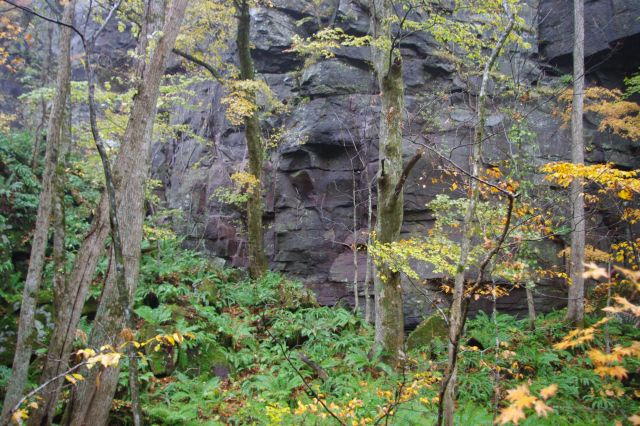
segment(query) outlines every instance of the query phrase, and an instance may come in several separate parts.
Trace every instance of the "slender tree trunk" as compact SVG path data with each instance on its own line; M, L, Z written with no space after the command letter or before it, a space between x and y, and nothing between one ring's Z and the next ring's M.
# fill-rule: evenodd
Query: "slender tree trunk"
M365 301L364 318L367 323L371 323L371 318L372 314L370 292L372 280L373 264L370 251L370 247L372 242L371 234L372 230L372 216L373 212L372 203L372 192L371 183L368 170L368 149L367 151L367 157L364 163L364 177L367 187L367 247L366 266L364 282L364 295Z
M379 132L379 167L377 180L378 200L377 204L376 237L381 244L395 242L399 237L403 219L403 197L402 188L397 192L403 170L402 147L402 117L404 109L404 87L402 75L402 60L395 48L387 43L381 43L382 47L372 44L372 60L379 84L381 105ZM384 349L386 359L393 365L397 365L401 362L404 337L404 325L401 280L400 274L383 265L379 265L374 280L376 298L375 343ZM372 32L375 39L391 40L391 19L395 16L392 0L372 0L370 5L372 14Z
M525 287L526 293L528 313L529 323L529 327L531 331L535 330L536 317L536 313L534 300L533 293L532 289L528 287Z
M12 375L7 386L0 424L7 420L9 412L21 397L27 381L29 364L32 353L32 336L34 329L34 320L37 294L40 288L45 260L45 253L52 209L52 200L58 159L65 107L69 89L70 71L70 48L71 30L63 28L60 35L61 58L57 73L55 93L48 125L44 172L34 234L32 240L30 260L23 293L16 347L13 363ZM75 3L70 1L65 7L63 14L63 21L69 23L73 22Z
M42 131L47 120L46 118L47 112L47 102L42 94L40 98L41 113L39 121L34 132L34 140L31 158L31 168L35 170L38 163L40 152L40 144L43 138ZM41 76L40 78L42 87L47 87L49 80L49 76L53 54L52 49L54 25L48 22L44 24L46 31L46 40L44 56L45 55L42 65Z
M246 141L249 158L249 171L256 178L258 182L249 195L247 205L248 259L249 271L252 278L259 278L267 270L267 261L265 253L262 218L263 214L262 187L262 172L264 157L264 150L261 135L259 119L256 113L244 119ZM240 78L244 80L254 80L256 75L250 49L250 30L251 22L249 1L245 0L239 2L237 37L237 44L240 68Z
M117 207L117 216L122 237L122 247L124 262L124 276L129 307L132 305L139 271L140 247L142 239L142 225L144 217L144 185L147 178L150 140L161 79L163 75L167 57L173 48L183 19L188 0L174 0L155 48L143 65L142 72L122 146L133 146L130 152L134 167L124 169L114 168L114 183L119 196ZM106 424L117 382L120 366L100 370L96 369L85 371L86 379L75 388L68 407L68 413L63 423L73 425L102 425ZM99 347L106 343L115 344L122 342L121 333L126 325L126 311L121 302L121 297L116 280L115 262L112 262L90 339L90 347Z
M454 290L452 303L450 311L449 326L448 360L441 386L437 425L453 426L456 400L455 393L457 378L457 357L460 343L467 315L470 295L466 296L467 300L463 303L465 296L465 273L474 235L473 223L480 194L480 187L477 178L480 172L482 157L482 147L485 133L486 111L486 92L491 70L514 26L515 18L504 1L505 12L509 15L509 22L484 66L481 85L477 101L477 120L470 162L470 199L463 219L461 249L454 280ZM482 279L482 268L478 280Z
M571 283L568 294L567 321L582 328L584 321L584 256L586 232L583 183L582 179L574 179L571 184L570 191L572 204L572 229L570 275ZM584 164L583 115L584 91L584 0L574 0L574 41L573 64L573 92L571 134L572 138L571 147L571 159L574 164Z
M63 128L59 155L60 159L56 171L52 213L53 243L52 251L53 265L53 307L54 325L59 323L58 315L60 311L64 311L64 306L70 302L70 296L67 289L66 252L65 242L66 236L66 229L64 195L67 180L65 170L67 162L67 156L70 149L72 140L71 129L71 106L69 105L66 111L65 124ZM50 425L55 414L55 403L51 401L57 401L60 387L51 385L43 388L37 409L30 413L28 421L29 425L37 426L42 425ZM45 369L41 377L40 384L44 384L56 375L51 375L51 371ZM49 365L50 358L59 352L55 351L47 353L45 365ZM68 363L64 362L64 369L68 368Z
M60 307L56 312L53 330L41 379L42 384L66 371L76 335L76 331L91 281L101 255L104 250L104 243L110 231L106 196L104 196L96 210L97 214L91 228L80 247L71 272L65 283L66 289L62 296L65 301L60 303ZM50 383L42 394L43 400L40 405L49 413L53 413L60 394L63 382L58 380ZM51 424L52 418L50 415L45 422L40 424Z

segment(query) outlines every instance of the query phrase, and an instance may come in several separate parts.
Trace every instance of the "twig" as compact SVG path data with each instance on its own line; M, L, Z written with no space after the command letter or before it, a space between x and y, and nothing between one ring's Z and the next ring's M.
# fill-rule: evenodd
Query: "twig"
M88 363L88 361L84 361L59 374L60 375L55 376L43 383L39 386L28 393L19 400L10 411L9 416L16 412L23 403L49 385L58 380L78 369Z

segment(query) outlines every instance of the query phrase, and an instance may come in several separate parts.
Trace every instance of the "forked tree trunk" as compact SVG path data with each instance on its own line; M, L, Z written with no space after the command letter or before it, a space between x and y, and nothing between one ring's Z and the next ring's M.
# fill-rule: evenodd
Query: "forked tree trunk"
M580 327L584 324L584 258L586 231L583 183L582 179L574 179L571 184L570 191L570 197L572 204L572 229L570 275L571 283L568 293L567 321ZM574 164L584 164L583 116L584 90L584 0L574 0L574 40L573 63L573 93L571 131L571 159Z
M114 168L114 184L118 193L117 216L122 237L122 248L124 260L124 276L129 307L133 302L139 270L140 248L143 234L142 227L144 216L144 186L148 175L150 141L160 84L164 71L167 58L174 46L184 15L189 0L174 0L163 26L155 48L141 68L141 73L129 120L121 146L132 146L127 159L132 161L132 167L122 168L118 167ZM103 369L94 369L84 372L86 379L78 384L71 397L64 423L72 425L103 425L107 422L112 400L117 384L120 366ZM120 334L126 325L125 320L125 308L122 304L116 280L115 262L111 262L111 266L103 292L90 339L90 346L96 348L106 344L118 344L122 342ZM125 155L122 151L119 160Z
M37 294L40 289L45 259L45 254L52 210L52 200L61 139L61 132L65 115L64 112L69 91L70 72L70 50L71 30L67 28L61 28L60 45L60 61L57 74L56 85L48 127L44 170L35 228L32 243L29 265L22 298L16 347L13 363L11 376L6 391L2 413L0 419L0 424L7 420L8 414L21 397L27 381L29 364L32 353L32 342ZM71 1L65 6L62 20L66 23L72 23L74 18L75 2Z
M377 195L376 239L382 244L396 241L399 237L403 219L403 197L402 186L398 187L403 171L402 146L402 119L404 108L404 87L402 75L402 61L398 51L394 56L395 49L389 46L392 38L390 21L395 16L392 0L372 0L370 4L373 38L387 43L372 44L372 60L379 84L381 105L379 132L379 167L377 181ZM387 360L393 365L397 365L401 362L404 337L404 326L402 294L400 274L383 265L379 265L374 280L376 300L375 335L375 344L383 348Z
M249 170L258 182L249 194L247 205L248 262L249 271L252 278L259 278L267 270L267 261L264 248L263 226L262 175L264 151L261 135L259 119L256 112L244 120L246 142L249 158ZM238 2L239 10L236 42L238 50L240 70L240 79L245 80L255 80L255 73L253 61L251 57L250 36L251 19L250 14L250 8L248 0L242 0Z

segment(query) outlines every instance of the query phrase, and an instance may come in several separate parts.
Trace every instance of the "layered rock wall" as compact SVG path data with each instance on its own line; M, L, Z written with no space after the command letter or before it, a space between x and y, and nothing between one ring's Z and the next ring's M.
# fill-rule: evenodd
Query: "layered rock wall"
M289 108L288 113L269 120L264 129L286 128L284 140L271 154L265 172L265 235L271 267L303 280L316 291L322 303L353 302L352 282L356 268L360 282L364 277L365 253L359 253L355 269L351 247L355 238L361 243L366 230L368 182L374 182L377 164L378 89L369 62L370 53L367 47L340 48L335 58L320 61L302 70L302 59L287 51L294 35L308 36L332 19L349 34L366 35L370 25L365 1L339 0L318 12L311 1L273 0L274 8L252 10L253 57L260 75ZM155 145L153 156L154 175L164 183L163 193L169 207L182 209L183 221L175 226L188 245L227 260L232 266L246 263L246 244L242 231L242 216L237 210L216 201L216 188L231 185L230 175L248 161L242 130L229 125L224 116L223 89L213 82L195 88L203 108L174 113L173 122L190 125L207 143L189 137ZM516 150L534 169L546 162L569 158L569 135L554 116L554 104L541 87L557 87L559 74L570 73L565 61L571 50L569 1L559 0L530 1L523 11L532 31L528 36L532 49L508 52L499 68L508 78L492 86L493 93L508 93L495 98L486 125L491 136L483 159L486 165L496 165L513 158L515 146L509 135L512 124L508 111L522 111L532 137ZM467 166L468 147L474 124L473 106L478 82L476 76L463 79L440 53L433 38L421 33L410 35L402 43L407 98L405 156L410 159L420 143L430 138L440 150L460 165ZM616 50L638 48L629 44L640 32L638 3L633 0L587 0L587 14L596 18L587 20L587 53L591 55L613 54L609 61L623 61L615 56ZM438 194L451 192L451 181L440 181L442 162L428 155L413 170L406 185L404 236L426 233L433 223L432 213L425 205ZM595 121L587 123L587 143L591 160L616 162L626 167L637 166L638 147L595 132ZM429 300L407 282L406 315L409 326L429 313ZM535 302L544 310L562 303L562 299L546 297L558 289L558 282L542 282ZM612 69L592 67L591 76L602 70L611 84L620 84L623 76L637 70L637 64L619 65ZM522 294L517 291L500 301L500 309L518 312L526 310ZM563 264L554 254L562 248L562 240L543 247L544 263ZM437 282L442 277L422 269L423 278ZM605 218L596 218L597 226L607 227ZM542 178L534 173L530 179L542 185Z

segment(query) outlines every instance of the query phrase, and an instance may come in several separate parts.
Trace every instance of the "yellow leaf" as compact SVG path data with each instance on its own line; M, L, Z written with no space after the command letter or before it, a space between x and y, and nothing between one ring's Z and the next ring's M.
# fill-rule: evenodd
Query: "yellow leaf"
M537 400L534 405L534 410L535 408L536 414L540 417L547 417L549 412L553 412L553 409L547 405L541 400Z
M608 272L603 268L598 266L596 263L591 262L589 263L584 263L585 268L585 272L583 274L583 278L590 278L596 280L600 278L608 278Z
M38 409L39 405L35 402L31 402L29 405L30 408L34 409Z
M70 375L65 375L65 379L71 383L74 384L78 383L77 382L77 380L73 377Z
M635 414L631 416L628 419L631 423L634 426L640 426L640 416L639 414Z
M27 419L28 417L26 410L22 409L20 409L15 411L11 417L12 422L18 424L23 424L22 420Z
M552 384L540 390L540 397L544 400L546 400L551 397L555 395L558 389L558 385L556 384Z
M94 356L96 354L94 350L90 348L86 348L88 349L82 349L77 351L76 354L84 359L87 359Z
M72 375L75 379L79 381L84 380L84 378L81 374L75 373L72 374Z
M512 422L518 426L520 420L524 420L526 417L524 411L520 408L512 405L501 410L500 415L496 419L495 423L502 425Z
M634 197L633 196L632 192L626 189L622 189L622 190L618 192L618 197L624 200L630 200Z
M514 389L508 391L506 399L511 402L515 406L521 408L528 408L532 406L536 399L535 397L531 396L529 390L527 386L523 384Z
M628 375L627 370L623 367L618 365L616 366L601 366L594 369L594 372L602 377L608 376L618 379L616 380L621 380L625 379Z

